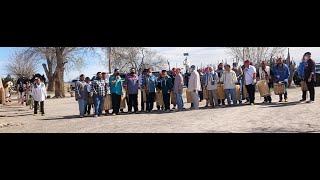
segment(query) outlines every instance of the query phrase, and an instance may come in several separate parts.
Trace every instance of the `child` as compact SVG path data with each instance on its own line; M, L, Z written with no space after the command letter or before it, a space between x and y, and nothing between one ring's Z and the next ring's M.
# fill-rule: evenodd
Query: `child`
M21 105L25 105L24 104L26 101L26 96L25 94L21 100ZM26 102L26 104L27 104L27 103Z

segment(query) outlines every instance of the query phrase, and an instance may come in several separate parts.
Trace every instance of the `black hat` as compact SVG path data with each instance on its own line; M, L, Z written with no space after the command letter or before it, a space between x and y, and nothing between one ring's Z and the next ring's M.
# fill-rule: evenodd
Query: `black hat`
M307 52L303 55L307 55L311 56L311 53L309 52Z
M167 72L166 70L162 70L162 73Z

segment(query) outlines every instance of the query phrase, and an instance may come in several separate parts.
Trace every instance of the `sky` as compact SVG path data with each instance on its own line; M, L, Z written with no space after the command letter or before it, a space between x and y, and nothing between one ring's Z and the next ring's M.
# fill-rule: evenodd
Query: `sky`
M205 67L209 64L216 64L222 60L232 63L232 59L233 57L228 54L226 48L222 47L149 47L154 50L159 54L165 57L169 60L171 68L176 67L184 68L183 61L185 58L182 53L190 53L188 58L192 65L196 65L200 68L202 62L202 66ZM74 70L68 70L65 74L65 81L69 81L75 78L82 73L88 76L92 77L96 72L101 71L108 71L106 67L100 62L104 60L98 57L92 58L87 56L87 67L81 72ZM290 51L290 55L296 62L300 61L304 53L308 51L312 53L312 57L316 62L320 62L320 47L289 47ZM15 50L20 48L8 47L0 47L0 77L6 77L7 73L4 68L4 64L8 63L10 56ZM41 64L39 64L38 72L41 74L45 74ZM285 51L285 58L287 54Z

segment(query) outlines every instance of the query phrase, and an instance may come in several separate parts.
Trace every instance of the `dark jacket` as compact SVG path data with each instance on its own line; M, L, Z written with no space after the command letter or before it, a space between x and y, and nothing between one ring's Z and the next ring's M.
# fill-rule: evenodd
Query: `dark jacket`
M161 78L160 77L160 81L158 85L158 88L162 90L162 93L170 93L171 90L172 92L173 86L172 78L170 76L166 76Z

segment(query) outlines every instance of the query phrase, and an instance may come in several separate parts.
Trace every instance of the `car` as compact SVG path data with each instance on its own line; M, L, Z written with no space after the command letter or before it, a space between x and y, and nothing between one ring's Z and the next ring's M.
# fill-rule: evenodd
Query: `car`
M156 77L158 77L160 73L160 71L153 71L152 74Z
M316 86L320 86L320 63L315 63L315 67L316 81Z

